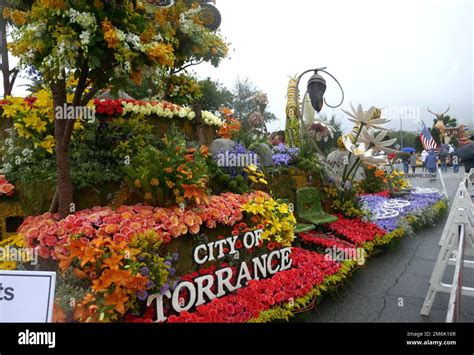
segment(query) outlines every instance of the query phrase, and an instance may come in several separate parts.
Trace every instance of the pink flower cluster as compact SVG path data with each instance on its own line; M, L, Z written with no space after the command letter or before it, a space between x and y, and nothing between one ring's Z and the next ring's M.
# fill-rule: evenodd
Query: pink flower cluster
M210 229L215 228L218 224L232 226L244 218L240 207L262 192L245 195L240 195L229 193L210 197L209 204L191 210L176 208L158 208L140 205L130 206L122 206L115 211L108 207L97 207L80 211L60 221L57 214L46 213L42 215L28 217L17 232L24 236L29 247L39 247L39 253L42 258L56 258L56 252L66 253L61 247L69 241L70 236L78 235L88 240L108 236L117 241L129 240L139 233L154 230L164 243L168 243L173 239L188 234L198 234L203 226Z
M13 196L14 192L14 185L10 184L7 180L4 175L0 175L0 196L5 195L11 197L9 196Z
M209 303L198 307L195 312L183 312L176 316L169 316L168 321L172 323L189 322L234 322L241 323L257 317L261 312L269 309L274 306L306 295L317 285L321 284L326 276L335 274L340 269L340 264L330 260L326 260L323 255L299 248L293 248L291 256L293 263L291 269L280 272L268 279L250 281L247 286L226 297L215 299Z

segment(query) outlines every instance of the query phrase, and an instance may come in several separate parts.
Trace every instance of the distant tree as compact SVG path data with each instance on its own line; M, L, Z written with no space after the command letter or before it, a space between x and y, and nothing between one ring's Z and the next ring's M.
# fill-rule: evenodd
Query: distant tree
M456 136L452 136L450 140L450 144L454 146L455 148L459 148L460 147L460 143L457 137Z
M202 97L196 102L204 109L215 112L219 110L220 107L231 107L234 99L232 92L230 91L220 83L218 81L214 81L209 77L205 79L198 82L201 89Z
M30 9L34 1L30 0L0 0L0 55L2 59L0 66L3 78L3 96L6 97L11 95L16 79L19 73L19 70L15 68L10 68L7 38L7 26L12 23L7 17L2 15L4 10L9 11L10 9L17 10L22 10L24 11Z
M332 115L330 119L329 118L329 123L335 130L332 138L329 138L327 142L323 141L318 142L318 145L323 153L327 155L328 154L333 151L337 149L337 141L342 135L343 134L341 126L341 121L337 120L335 115ZM323 115L321 115L321 118L324 118L327 122L327 118Z
M443 119L444 125L448 128L452 128L457 127L457 119L448 115L444 115ZM436 118L435 120L434 118L433 123L436 124L437 122Z
M424 149L421 139L420 135L417 135L415 142L414 148L418 151L416 152L422 152Z
M275 115L267 110L268 101L265 93L261 92L248 78L242 79L238 78L232 91L233 96L232 107L234 110L236 117L241 121L243 129L249 129L252 124L251 119L253 117L255 122L259 120L263 123L269 122L276 119Z

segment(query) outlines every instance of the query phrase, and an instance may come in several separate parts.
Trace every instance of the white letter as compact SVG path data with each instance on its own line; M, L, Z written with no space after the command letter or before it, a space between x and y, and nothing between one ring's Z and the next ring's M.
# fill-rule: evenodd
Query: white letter
M226 240L230 247L230 250L229 255L232 255L237 253L236 248L235 250L235 245L238 238L238 236L233 236L235 237L230 237L226 239Z
M219 253L217 257L217 259L220 259L224 257L225 256L224 251L223 245L226 243L226 240L224 239L214 242L216 243L214 244L216 248L219 248Z
M256 229L258 230L254 230L253 232L255 235L256 240L255 241L255 246L258 246L259 245L261 240L261 236L263 232L263 229Z
M253 232L249 231L244 236L243 243L245 248L248 249L252 248L255 244L255 238ZM249 236L251 238L251 242L249 244L248 241Z
M272 269L272 263L273 257L280 253L279 249L269 254L267 261L267 268L270 275L276 274L279 270L280 268L280 266L279 263L275 269Z
M224 167L225 165L225 158L223 154L221 153L218 154L218 158L217 165L220 167Z
M50 336L49 339L49 343L48 347L51 348L55 348L55 332L50 332L49 335Z
M280 271L282 271L290 269L292 264L292 260L290 257L291 251L292 251L290 247L288 247L280 250L281 254L281 267Z
M173 293L172 302L173 309L177 312L180 313L184 311L188 311L194 304L196 300L196 290L194 285L190 282L185 281L185 282L180 283L175 289ZM179 294L182 288L187 288L189 292L189 301L187 306L183 306L183 308L179 303Z
M18 336L19 336L18 343L18 344L22 345L26 345L26 337L25 332L20 332Z
M221 297L225 295L224 287L222 286L226 286L227 290L231 292L235 291L238 287L234 287L230 282L230 281L232 277L232 269L228 267L224 268L216 271L215 274L217 278L217 287L218 293L217 291L216 297ZM226 276L224 278L223 275L225 272Z
M157 323L159 322L163 322L168 318L164 315L163 304L163 295L160 293L156 294L154 294L149 296L147 300L147 307L151 305L156 298ZM165 294L166 297L171 298L171 292L168 290Z
M55 109L55 119L59 120L62 119L63 119L63 110L61 106L56 106Z
M245 286L241 284L241 283L245 277L246 281L245 283L252 279L247 265L245 261L244 260L241 264L238 278L236 284L237 287L241 287Z
M203 296L204 294L208 297L209 301L213 300L216 296L212 293L211 289L213 285L214 281L214 279L212 275L205 275L200 277L199 277L194 280L197 286L197 294L198 294L197 298L196 307L205 303L207 301L205 301ZM207 284L205 287L203 284L207 279Z
M260 257L256 257L252 259L252 261L254 265L254 278L255 280L259 280L258 271L259 269L262 278L266 278L267 274L266 262L267 254L265 254Z
M205 244L201 244L194 249L194 260L197 264L201 265L205 263L206 262L208 257L207 254L207 252L203 259L200 259L199 256L199 252L202 248L206 253L207 249Z

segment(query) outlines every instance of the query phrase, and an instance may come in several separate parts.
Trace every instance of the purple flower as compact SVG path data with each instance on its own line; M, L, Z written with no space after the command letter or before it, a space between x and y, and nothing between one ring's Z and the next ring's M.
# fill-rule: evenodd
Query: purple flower
M273 158L273 163L276 165L281 165L288 166L291 160L291 156L287 154L283 154L279 153L278 154L274 154L272 158Z
M137 292L137 296L140 301L143 301L147 299L148 295L147 291L143 290Z
M171 287L172 290L176 289L177 286L179 282L177 281L175 281Z
M166 261L164 264L169 268L171 268L172 265L170 261Z
M150 281L148 281L145 287L148 289L152 289L155 285L154 282Z
M179 254L177 253L173 253L172 256L173 260L176 260L174 261L178 260L179 256Z
M172 277L175 275L176 271L176 269L175 268L171 268L169 271L169 275Z
M149 274L149 269L147 267L144 267L140 268L140 274L143 276L148 276Z
M170 288L168 283L165 283L160 289L160 293L163 295L168 291L169 291Z

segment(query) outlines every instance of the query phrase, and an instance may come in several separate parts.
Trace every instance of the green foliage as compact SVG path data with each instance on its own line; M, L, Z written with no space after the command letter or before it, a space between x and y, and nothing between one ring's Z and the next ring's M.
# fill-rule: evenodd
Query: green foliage
M150 145L144 148L135 158L131 160L131 164L123 167L123 171L125 175L125 182L134 190L148 203L154 205L159 205L175 203L180 204L186 201L198 204L206 197L206 185L208 177L208 169L206 163L207 152L202 146L200 150L186 147L186 141L183 133L173 125L169 132L162 140L161 150Z
M384 180L386 176L384 170L379 170L376 166L372 165L364 165L363 168L364 168L365 178L360 184L360 186L365 193L376 193L385 190L387 186Z
M84 129L71 142L71 174L74 186L79 189L113 181L119 181L123 178L122 167L129 160L133 159L142 148L150 144L156 144L157 140L153 135L151 126L146 119L139 115L134 115L126 119L120 118L107 122L98 120L84 125ZM36 181L56 181L56 159L54 155L49 155L42 149L35 148L31 140L19 137L10 129L10 135L5 142L5 153L2 159L5 175L14 183L28 183Z
M219 111L220 107L231 107L233 99L233 94L225 87L217 81L214 81L209 77L205 79L198 82L201 89L202 94L201 98L197 99L195 102L203 108L212 112L216 112Z
M321 151L324 155L327 155L338 148L337 141L342 135L341 121L337 120L335 115L334 115L330 117L329 123L335 130L334 134L332 138L329 137L328 141L321 141L317 143ZM322 118L326 120L328 118L321 114L321 118Z

